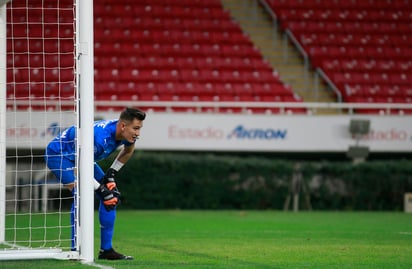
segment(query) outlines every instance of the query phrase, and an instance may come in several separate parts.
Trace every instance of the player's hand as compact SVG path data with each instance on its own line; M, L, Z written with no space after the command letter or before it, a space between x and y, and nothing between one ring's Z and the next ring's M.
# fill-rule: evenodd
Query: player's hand
M116 206L119 202L118 196L112 191L107 188L105 184L101 184L97 190L95 191L96 193L99 197L102 200L103 204L108 211L115 209Z
M102 182L110 191L117 190L117 186L115 181L115 177L117 173L117 172L115 169L111 168L109 168L106 173L102 180Z
M110 190L116 198L120 196L120 193L117 187L117 185L115 181L115 177L117 173L117 172L115 169L111 168L109 168L103 178L102 183L105 184L106 188Z

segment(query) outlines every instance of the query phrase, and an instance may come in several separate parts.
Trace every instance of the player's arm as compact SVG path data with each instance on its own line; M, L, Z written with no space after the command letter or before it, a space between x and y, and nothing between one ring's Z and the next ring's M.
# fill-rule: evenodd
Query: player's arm
M111 166L106 173L105 177L112 178L114 179L115 174L121 169L126 162L130 159L134 152L134 144L132 144L127 146L125 145L121 150L114 161Z
M103 179L102 183L105 184L108 189L115 192L116 195L121 195L118 192L116 184L115 179L117 173L129 159L130 159L134 152L134 144L130 145L126 146L124 146L119 153L109 169L107 171Z
M107 210L113 210L119 202L120 191L119 193L115 180L116 174L131 157L134 151L134 144L128 146L124 146L109 169L107 171L103 179L101 184L97 188L96 192L100 197L102 199L103 203Z
M119 153L111 167L113 167L114 166L116 161L121 162L119 163L124 164L130 159L134 152L135 144L132 144L128 146L125 145ZM117 171L120 170L119 168Z

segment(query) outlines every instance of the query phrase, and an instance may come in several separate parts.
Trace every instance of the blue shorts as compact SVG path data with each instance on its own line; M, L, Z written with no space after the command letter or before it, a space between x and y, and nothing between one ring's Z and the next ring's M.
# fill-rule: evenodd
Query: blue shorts
M75 162L62 155L46 154L45 159L46 163L48 167L62 184L69 184L75 182L76 178L74 171L75 167ZM100 166L96 162L94 165L94 177L98 182L104 177L104 173Z

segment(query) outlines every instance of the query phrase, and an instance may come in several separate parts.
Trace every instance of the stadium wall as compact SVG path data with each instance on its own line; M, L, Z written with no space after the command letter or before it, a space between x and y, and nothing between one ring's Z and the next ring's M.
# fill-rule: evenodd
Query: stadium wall
M144 125L141 138L137 143L137 148L145 150L180 151L268 152L346 152L350 146L357 144L369 147L370 152L381 153L389 152L400 153L412 153L412 127L410 123L411 117L404 116L354 115L350 116L340 115L311 116L305 115L258 115L236 114L208 114L172 113L149 113ZM24 149L31 148L43 149L51 139L63 129L67 127L67 123L72 122L72 115L68 114L61 115L51 112L17 112L8 114L8 122L18 121L17 128L7 128L7 147ZM358 142L349 131L350 122L354 119L370 120L370 130L368 134L363 135ZM96 112L95 117L101 119L109 119L118 118L119 112L100 113ZM48 123L47 132L43 132L44 127L34 122L44 122L44 117Z

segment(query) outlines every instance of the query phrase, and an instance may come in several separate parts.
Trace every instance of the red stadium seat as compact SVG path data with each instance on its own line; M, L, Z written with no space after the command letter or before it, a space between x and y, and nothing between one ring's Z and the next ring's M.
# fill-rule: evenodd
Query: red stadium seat
M272 68L239 25L223 7L219 0L204 1L198 0L189 0L173 1L168 0L146 1L107 0L94 5L95 21L94 39L95 89L97 100L155 100L174 101L178 100L227 101L260 101L262 96L289 94ZM49 8L43 13L34 8L25 12L16 9L11 17L16 22L29 20L36 23L27 28L15 24L8 27L8 32L13 31L14 40L8 40L7 45L17 53L13 60L7 59L7 64L14 67L15 72L7 72L7 79L17 83L30 79L33 84L26 95L45 96L56 96L60 94L68 98L73 96L73 88L75 60L73 42L73 13L69 9L60 11L56 8ZM229 112L241 112L242 108L232 107L225 110ZM48 1L48 5L55 7L58 2ZM49 57L38 57L37 53L46 53ZM23 57L28 48L31 56ZM48 22L44 28L40 22ZM165 110L153 106L153 110ZM60 2L59 5L69 5ZM114 105L111 110L117 109ZM173 111L179 110L173 107Z
M310 57L312 68L321 67L328 76L338 87L344 96L351 100L360 93L352 87L344 88L346 84L368 86L364 89L373 89L377 85L382 89L389 85L399 87L403 85L407 86L412 84L410 76L405 75L410 72L410 66L406 61L412 57L412 51L410 47L410 39L412 28L410 24L410 19L407 15L410 7L401 1L394 3L390 1L355 2L347 1L327 1L320 3L316 1L301 1L297 0L289 1L269 1L271 7L278 18L282 29L288 28L297 38ZM392 91L391 95L395 99L381 99L387 101L396 100L395 94L402 94L398 91ZM375 94L367 90L361 94Z

